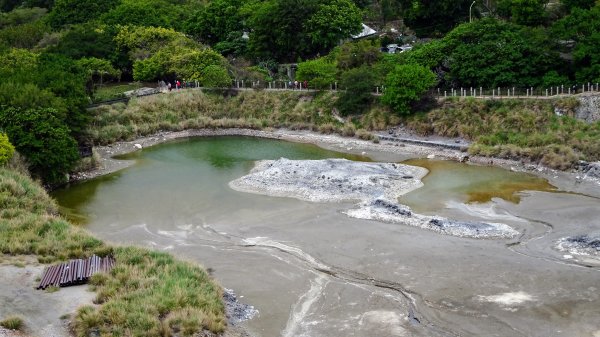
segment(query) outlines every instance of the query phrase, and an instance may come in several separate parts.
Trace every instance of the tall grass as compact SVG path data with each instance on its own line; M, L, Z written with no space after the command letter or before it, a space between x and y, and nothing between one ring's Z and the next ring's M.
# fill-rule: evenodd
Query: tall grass
M77 336L88 336L94 333L109 336L170 336L176 334L190 335L205 330L218 334L226 329L226 323L221 289L202 268L193 264L176 260L171 255L133 247L111 247L59 217L55 203L38 184L22 174L6 169L0 169L0 252L9 255L36 254L40 262L44 263L73 258L83 258L94 254L115 256L116 266L111 272L93 276L91 283L97 294L96 301L100 307L87 306L80 309L75 317L73 325Z
M351 133L347 124L337 121L332 114L338 94L331 92L314 93L310 92L288 92L244 91L235 93L230 97L217 92L206 93L199 90L185 90L171 93L133 99L127 105L123 103L98 107L92 110L94 120L90 129L90 134L96 144L105 145L116 141L131 140L162 131L176 131L195 128L248 128L252 129L281 128L320 130L329 133L333 132L343 134ZM354 123L353 129L365 128L369 130L383 129L395 121L388 110L379 107L375 112Z
M526 100L482 100L468 99L466 100L448 100L440 107L408 119L407 125L422 135L434 134L451 137L463 137L474 142L468 151L473 154L515 159L524 159L563 170L572 167L579 159L592 161L600 159L600 122L589 124L569 116L557 116L554 112L555 105L567 111L573 110L576 102L568 101Z

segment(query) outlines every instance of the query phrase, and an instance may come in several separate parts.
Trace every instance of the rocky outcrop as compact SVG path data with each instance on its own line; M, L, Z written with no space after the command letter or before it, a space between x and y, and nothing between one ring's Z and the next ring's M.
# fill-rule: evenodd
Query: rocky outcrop
M578 99L580 103L578 107L575 108L575 118L591 123L595 122L600 121L600 93L590 93L592 94L579 95Z
M600 179L600 161L598 162L592 162L580 161L578 164L578 171L584 173L586 177L597 179Z

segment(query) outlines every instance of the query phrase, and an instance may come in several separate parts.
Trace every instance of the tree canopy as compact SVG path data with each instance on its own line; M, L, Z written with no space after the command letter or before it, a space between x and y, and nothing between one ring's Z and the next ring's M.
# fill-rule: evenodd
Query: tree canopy
M295 61L299 58L307 58L321 53L325 54L340 40L348 37L361 31L361 15L355 4L348 0L328 0L324 1L308 0L268 0L261 3L256 3L244 10L248 15L247 24L251 30L248 47L251 54L258 58L272 58L282 61Z
M390 106L395 111L400 114L409 114L411 103L420 100L424 94L436 84L436 79L434 74L427 68L416 64L407 64L405 65L399 65L386 77L384 93L382 97L382 102Z

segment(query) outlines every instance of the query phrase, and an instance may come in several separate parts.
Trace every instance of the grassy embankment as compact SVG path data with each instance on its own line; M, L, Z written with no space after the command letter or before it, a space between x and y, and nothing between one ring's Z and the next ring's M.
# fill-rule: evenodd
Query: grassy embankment
M303 129L371 139L369 131L385 129L403 122L410 128L422 135L434 134L451 137L463 137L474 142L469 149L470 154L528 161L563 170L572 167L580 160L600 160L600 123L588 124L568 116L556 116L553 108L558 107L572 115L579 102L574 98L555 100L497 100L449 99L428 111L400 119L381 104L375 103L369 112L361 116L355 116L343 123L335 119L333 113L337 94L332 92L315 93L292 92L245 91L228 98L216 93L206 93L196 90L187 90L179 92L135 99L128 104L115 104L94 109L94 121L90 131L96 144L108 144L122 140L130 140L161 131L176 131L195 128L230 128L234 127L258 129L283 127L293 129Z
M572 167L580 160L595 161L600 159L600 122L589 124L573 118L573 110L578 106L578 102L574 97L560 100L500 100L450 99L428 112L415 115L406 121L408 126L423 135L434 134L451 137L463 137L474 142L468 153L479 155L529 161L564 170ZM555 106L566 112L568 116L557 116L554 111Z
M380 106L373 108L371 112L353 120L342 123L335 119L332 113L337 98L335 93L291 92L244 91L227 98L218 93L204 93L199 90L185 90L179 92L132 99L127 105L122 103L104 106L93 109L94 119L90 132L96 144L104 145L123 140L130 140L161 131L177 131L196 128L242 128L259 129L283 127L298 130L311 130L326 133L336 132L348 136L357 136L364 139L371 139L371 134L366 130L376 130L383 129L398 122L399 118L390 113L387 109Z
M111 247L58 216L56 204L46 193L42 187L28 177L14 171L0 168L0 253L7 255L35 255L42 264L74 258L83 258L95 254L103 256L111 253L116 259L117 265L110 273L94 275L90 282L97 295L95 301L100 307L86 306L79 309L74 319L73 326L77 336L88 336L95 331L104 336L169 336L176 332L188 336L203 329L218 333L224 331L226 322L222 300L222 290L203 269L191 263L177 261L169 254L131 247Z

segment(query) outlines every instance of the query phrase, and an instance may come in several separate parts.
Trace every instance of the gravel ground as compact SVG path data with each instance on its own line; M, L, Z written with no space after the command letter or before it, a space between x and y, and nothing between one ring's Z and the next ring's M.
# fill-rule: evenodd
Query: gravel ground
M28 337L28 336L21 332L13 330L10 330L0 327L0 337Z

